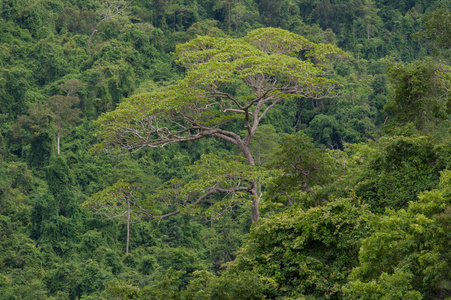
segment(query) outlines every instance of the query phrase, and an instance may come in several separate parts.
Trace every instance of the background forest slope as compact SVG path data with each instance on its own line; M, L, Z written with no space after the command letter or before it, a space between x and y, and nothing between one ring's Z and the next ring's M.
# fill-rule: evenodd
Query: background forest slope
M451 299L451 136L450 127L451 101L451 1L445 0L132 0L4 0L0 2L0 299L413 299ZM190 68L177 63L176 47L200 36L237 40L269 27L287 30L327 49L341 49L347 53L330 59L328 79L338 82L335 98L301 96L278 104L269 110L249 144L256 166L247 173L258 186L260 220L253 224L250 195L238 193L231 198L209 197L206 202L165 219L126 218L131 209L161 214L173 213L170 200L201 186L203 178L229 172L241 163L239 148L220 139L208 138L171 144L161 148L145 148L128 155L110 155L94 147L106 138L99 133L103 116L145 93L164 91L188 78ZM225 129L243 136L243 118L224 123ZM250 91L233 81L224 88L240 98Z

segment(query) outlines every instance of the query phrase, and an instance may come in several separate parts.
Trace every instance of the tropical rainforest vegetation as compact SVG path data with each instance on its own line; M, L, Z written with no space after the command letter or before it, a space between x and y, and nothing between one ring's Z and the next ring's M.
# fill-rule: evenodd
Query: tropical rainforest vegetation
M438 0L4 0L0 2L0 299L451 299L451 0Z

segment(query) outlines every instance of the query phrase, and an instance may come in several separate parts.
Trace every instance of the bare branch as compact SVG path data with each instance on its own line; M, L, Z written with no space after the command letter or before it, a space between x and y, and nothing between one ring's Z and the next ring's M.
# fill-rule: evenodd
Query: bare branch
M126 8L127 9L131 4L132 3L122 0L105 0L103 3L103 8L99 11L99 16L101 20L99 24L103 21L112 19L118 15L122 15Z
M158 226L160 223L162 219L163 221L163 219L171 216L176 215L182 212L180 211L182 210L178 210L161 216L157 216L153 217L156 218L161 219L158 222Z
M239 109L244 110L245 108L233 97L230 94L223 92L218 91L216 88L213 88L210 93L210 96L217 97L224 97L229 99L234 103L236 104Z

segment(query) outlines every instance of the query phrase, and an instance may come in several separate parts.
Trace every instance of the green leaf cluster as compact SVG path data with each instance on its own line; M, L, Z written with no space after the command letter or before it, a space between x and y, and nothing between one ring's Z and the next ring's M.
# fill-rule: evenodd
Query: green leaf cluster
M451 274L449 270L450 258L449 231L450 183L450 171L442 171L439 188L431 191L421 193L416 202L409 202L408 208L397 211L390 210L387 215L373 220L370 225L374 232L363 241L359 254L360 265L351 272L350 281L344 290L348 294L350 299L362 299L367 295L375 299L428 299L436 297L444 299L450 295L449 282Z
M371 232L367 222L374 217L365 206L355 206L355 199L332 199L327 204L304 211L295 207L261 221L258 226L252 228L250 234L242 248L238 252L236 260L228 265L231 272L243 272L250 271L263 277L268 277L277 284L277 288L266 292L271 297L313 297L317 299L338 299L342 297L341 287L346 281L347 276L358 263L357 255L361 244L360 240Z

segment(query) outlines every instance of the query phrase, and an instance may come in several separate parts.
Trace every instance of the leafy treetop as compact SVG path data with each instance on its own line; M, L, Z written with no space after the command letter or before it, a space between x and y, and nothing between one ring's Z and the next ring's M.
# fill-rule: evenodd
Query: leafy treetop
M237 146L249 165L256 165L250 147L250 143L266 113L277 104L285 100L303 97L316 98L326 98L334 96L332 90L338 86L336 81L328 77L328 60L330 55L346 55L343 51L331 45L313 43L300 36L281 29L266 28L252 31L245 37L236 39L230 38L198 37L187 43L178 46L175 54L180 65L186 68L186 76L176 84L164 90L136 96L126 100L114 111L103 115L98 119L99 133L103 139L96 149L113 148L135 152L144 147L162 147L170 143L196 140L210 136L224 140ZM255 223L259 217L257 183L251 180L249 194L253 196L252 218ZM225 124L236 119L243 119L244 134L239 131L231 131Z
M283 100L302 97L325 98L333 96L332 90L337 86L337 82L325 76L328 72L327 63L328 57L333 54L345 55L343 51L331 45L313 43L300 36L281 29L267 28L252 31L244 38L216 38L207 36L199 37L187 43L178 46L176 50L177 63L186 68L187 72L184 79L164 90L134 96L126 100L114 111L102 115L97 122L103 140L96 148L107 148L111 146L130 151L136 150L146 146L153 147L161 147L169 143L199 139L206 136L212 136L232 142L243 151L255 133L261 120L272 107ZM243 139L236 133L228 131L222 126L229 121L241 118L245 120L246 135ZM243 153L250 164L254 163L250 153ZM240 86L241 93L231 90L230 85Z

